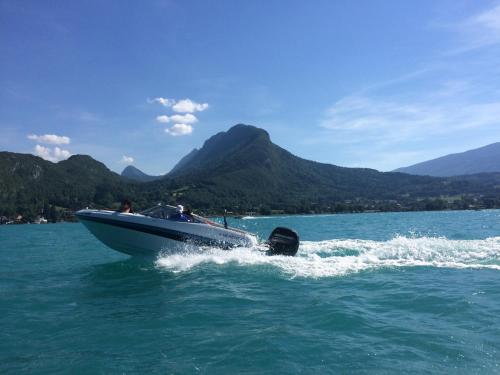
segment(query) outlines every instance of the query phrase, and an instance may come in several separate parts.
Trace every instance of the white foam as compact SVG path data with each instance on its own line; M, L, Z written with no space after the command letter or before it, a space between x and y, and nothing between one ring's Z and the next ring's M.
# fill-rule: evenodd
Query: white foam
M339 239L323 241L302 241L296 257L276 256L268 256L254 248L239 248L229 251L211 248L195 252L163 256L157 259L157 266L175 272L182 272L207 263L219 265L230 264L243 267L266 265L271 266L290 276L309 277L315 278L337 276L368 270L391 267L410 267L421 266L455 268L482 268L500 270L500 237L489 238L482 240L451 240L444 238L423 237L419 238L396 237L388 241L377 241L353 239Z
M278 215L274 216L245 216L240 219L247 220L252 220L271 219L287 219L291 218L298 217L299 215ZM334 214L311 214L309 215L300 215L300 217L301 219L308 218L313 218L324 217L337 216Z

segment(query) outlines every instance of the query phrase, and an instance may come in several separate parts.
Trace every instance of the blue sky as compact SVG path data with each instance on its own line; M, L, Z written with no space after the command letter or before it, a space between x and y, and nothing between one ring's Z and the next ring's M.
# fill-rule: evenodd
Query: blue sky
M344 166L369 167L385 171L442 155L500 141L500 1L312 1L160 1L0 1L0 150L35 153L55 162L74 154L89 154L117 172L130 163L150 174L166 173L181 157L212 135L237 123L253 124L269 131L274 142L301 157Z

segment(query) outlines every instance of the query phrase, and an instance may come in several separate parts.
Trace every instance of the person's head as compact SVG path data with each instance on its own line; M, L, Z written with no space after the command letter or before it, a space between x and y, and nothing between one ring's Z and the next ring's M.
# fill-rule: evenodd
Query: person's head
M184 210L184 207L181 205L177 205L176 208L176 212L180 214L182 214Z
M132 204L131 203L128 199L124 199L121 204L120 211L123 212L130 212L131 208L132 208Z

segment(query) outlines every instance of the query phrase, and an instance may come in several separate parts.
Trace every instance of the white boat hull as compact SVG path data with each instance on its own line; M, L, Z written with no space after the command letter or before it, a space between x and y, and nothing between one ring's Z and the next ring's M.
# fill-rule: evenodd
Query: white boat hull
M194 247L199 249L204 246L224 248L245 247L251 247L257 243L257 239L248 233L233 229L226 229L217 225L212 225L205 223L192 223L154 218L138 214L130 214L99 210L81 210L76 213L79 219L95 237L109 247L117 251L131 255L138 255L142 256L155 255L163 252L167 253L182 252Z
M183 244L177 241L171 240L163 237L141 232L135 231L106 224L83 220L80 220L94 236L107 246L117 251L131 255L150 255L164 251L180 251Z

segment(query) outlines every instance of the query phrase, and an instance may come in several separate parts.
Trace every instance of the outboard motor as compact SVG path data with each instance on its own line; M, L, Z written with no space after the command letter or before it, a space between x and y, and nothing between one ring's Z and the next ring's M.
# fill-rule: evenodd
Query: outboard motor
M298 250L299 244L299 237L297 233L293 230L288 228L282 227L278 227L273 230L268 239L267 243L269 247L268 255L278 255L295 256Z

